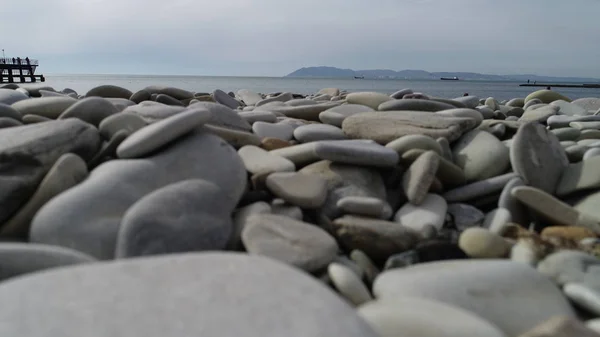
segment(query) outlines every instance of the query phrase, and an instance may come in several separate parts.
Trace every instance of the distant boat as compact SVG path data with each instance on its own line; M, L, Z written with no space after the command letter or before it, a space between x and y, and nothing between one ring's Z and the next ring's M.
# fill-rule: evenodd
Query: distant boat
M451 80L458 81L459 79L459 78L455 76L453 77L442 77L439 79L444 80Z
M354 76L355 79L364 79L364 76Z

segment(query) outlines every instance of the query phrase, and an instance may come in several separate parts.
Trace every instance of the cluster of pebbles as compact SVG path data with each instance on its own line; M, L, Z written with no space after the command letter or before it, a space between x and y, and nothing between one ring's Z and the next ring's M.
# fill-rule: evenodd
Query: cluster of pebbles
M252 91L197 93L170 87L149 87L134 93L122 87L101 85L81 96L73 90L7 85L0 88L0 299L0 336L74 336L287 336L358 337L433 336L524 337L547 336L600 336L600 126L600 98L584 98L573 101L555 91L542 90L507 101L471 96L443 99L405 89L390 95L372 92L347 93L330 87L308 96L289 93L260 94Z

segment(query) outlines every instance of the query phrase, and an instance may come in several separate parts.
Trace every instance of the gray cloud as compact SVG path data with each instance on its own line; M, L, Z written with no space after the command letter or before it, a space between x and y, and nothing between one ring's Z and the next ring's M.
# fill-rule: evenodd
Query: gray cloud
M40 58L45 72L107 72L219 75L266 75L279 76L303 66L328 65L358 69L373 68L442 70L502 73L530 72L553 75L600 76L600 22L596 19L600 10L600 2L595 0L576 0L569 2L554 0L321 0L286 1L278 0L168 0L29 0L27 6L15 1L3 3L3 11L9 19L0 21L0 29L4 34L0 45L10 54L28 55Z

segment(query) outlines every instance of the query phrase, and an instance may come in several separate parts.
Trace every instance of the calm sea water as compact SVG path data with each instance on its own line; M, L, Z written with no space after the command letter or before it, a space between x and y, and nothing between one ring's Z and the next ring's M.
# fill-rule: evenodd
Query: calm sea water
M317 79L270 77L219 77L197 76L159 76L125 75L47 75L45 85L53 86L57 91L68 87L75 90L82 95L90 89L101 84L111 84L127 88L132 91L138 90L150 85L167 86L172 86L196 92L211 92L215 89L234 92L240 89L248 89L258 92L264 93L289 91L294 93L307 94L315 93L322 88L329 87L334 87L351 92L364 91L374 91L389 94L401 89L408 88L437 97L451 98L461 96L465 93L483 98L494 97L499 100L503 100L518 97L524 97L531 92L543 88L519 87L517 82L465 81L417 80L380 80L358 79ZM600 97L600 89L564 88L556 88L555 90L573 99L585 97Z

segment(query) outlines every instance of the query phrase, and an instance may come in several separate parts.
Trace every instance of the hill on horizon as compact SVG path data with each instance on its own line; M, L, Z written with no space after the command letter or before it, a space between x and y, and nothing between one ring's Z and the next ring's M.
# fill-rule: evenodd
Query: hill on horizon
M457 77L462 80L506 81L521 81L526 82L526 80L544 82L585 82L600 83L600 79L594 78L566 77L536 75L534 74L521 74L501 75L485 74L470 72L429 72L422 70L403 70L397 71L386 69L358 70L345 69L327 66L318 66L314 67L303 67L283 77L310 78L346 78L363 77L366 79L424 79L437 80L443 77Z

